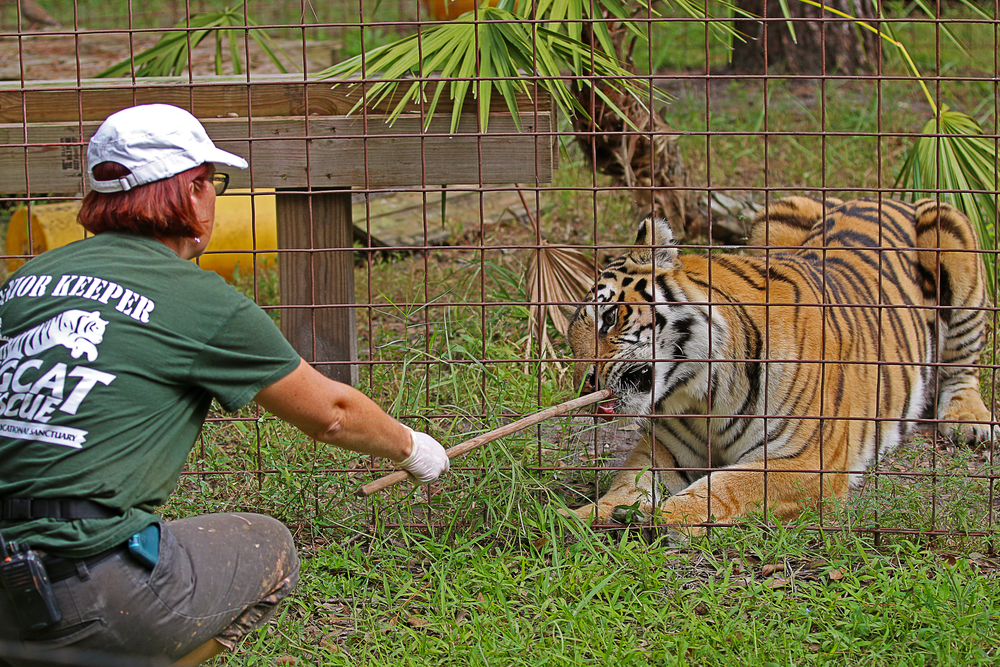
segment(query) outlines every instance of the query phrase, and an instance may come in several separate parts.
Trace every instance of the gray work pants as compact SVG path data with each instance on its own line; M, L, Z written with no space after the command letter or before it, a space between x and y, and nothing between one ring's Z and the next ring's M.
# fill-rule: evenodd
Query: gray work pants
M299 562L288 528L273 518L255 514L213 514L162 523L158 563L151 571L124 552L97 563L81 574L52 584L63 615L62 621L33 641L19 641L17 623L9 598L0 587L0 667L44 664L87 665L91 659L103 660L94 664L109 665L127 656L153 658L147 664L169 664L214 638L231 650L244 635L265 624L277 605L298 582ZM33 653L44 654L40 663L24 657Z

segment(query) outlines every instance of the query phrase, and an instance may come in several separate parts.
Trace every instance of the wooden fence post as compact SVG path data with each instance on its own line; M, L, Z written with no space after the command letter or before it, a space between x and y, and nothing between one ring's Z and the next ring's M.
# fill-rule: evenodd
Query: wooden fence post
M303 192L276 191L276 211L282 332L300 354L328 377L352 385L357 384L358 374L355 309L347 306L354 303L353 230L350 189Z

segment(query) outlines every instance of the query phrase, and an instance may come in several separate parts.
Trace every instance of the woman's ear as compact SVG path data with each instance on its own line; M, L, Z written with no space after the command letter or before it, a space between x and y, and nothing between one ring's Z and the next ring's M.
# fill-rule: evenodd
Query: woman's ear
M211 183L205 180L195 179L188 184L190 201L197 221L195 225L197 236L207 236L211 234L213 227L215 211L214 191Z

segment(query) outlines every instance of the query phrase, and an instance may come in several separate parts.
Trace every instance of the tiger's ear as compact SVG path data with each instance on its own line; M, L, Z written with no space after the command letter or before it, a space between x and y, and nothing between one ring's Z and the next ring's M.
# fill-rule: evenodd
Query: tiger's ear
M675 266L677 262L678 253L675 243L675 238L669 223L663 219L646 218L640 225L635 242L635 246L646 246L650 248L641 247L636 250L637 259L641 259L643 263L650 264L665 268Z

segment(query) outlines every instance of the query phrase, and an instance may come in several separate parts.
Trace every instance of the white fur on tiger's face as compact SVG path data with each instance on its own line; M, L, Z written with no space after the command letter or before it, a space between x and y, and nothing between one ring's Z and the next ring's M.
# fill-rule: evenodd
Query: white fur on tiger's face
M576 376L588 388L610 388L616 396L614 412L626 419L640 419L646 432L607 493L596 502L574 512L583 519L607 520L616 507L639 505L673 525L733 520L765 505L779 516L790 517L825 498L844 498L850 478L857 478L875 459L896 446L914 422L928 412L942 420L942 433L958 432L971 439L988 439L992 418L979 393L977 364L984 341L987 303L980 256L975 232L960 211L936 202L814 200L796 197L777 201L755 219L749 245L769 247L753 256L720 253L678 256L668 224L647 219L640 226L634 249L610 263L569 325L569 340L577 361Z

